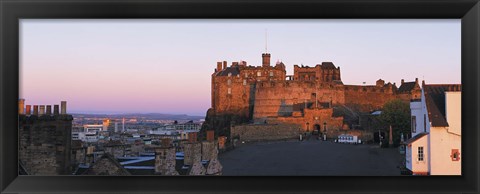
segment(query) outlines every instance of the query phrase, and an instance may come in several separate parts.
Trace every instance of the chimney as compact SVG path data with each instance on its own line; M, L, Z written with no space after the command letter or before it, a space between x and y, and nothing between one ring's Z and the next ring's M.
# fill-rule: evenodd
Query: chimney
M39 108L39 115L44 115L45 113L45 105L40 105Z
M54 113L52 114L56 115L59 115L59 105L54 105Z
M425 80L422 80L422 89L425 85Z
M217 71L221 71L222 69L222 62L217 62Z
M179 175L175 168L176 162L176 155L175 148L173 147L167 147L169 148L163 147L158 147L154 149L155 151L155 173L161 175Z
M67 102L65 101L61 101L61 113L62 115L67 114L66 111Z
M404 79L401 79L401 83L403 86L404 82Z
M226 69L227 67L227 61L223 61L223 69Z
M415 78L415 81L417 85L418 83L418 78Z
M197 132L191 132L189 133L188 134L188 141L189 143L193 143L197 142Z
M270 66L270 59L271 55L268 53L263 53L262 56L262 65L263 67L267 67Z
M34 105L33 107L34 111L33 113L34 115L38 116L39 112L38 105Z
M31 115L31 105L26 105L26 115Z
M51 105L47 105L46 108L46 115L51 115Z
M207 135L206 140L209 141L214 141L214 130L209 130L205 132L207 133Z
M171 139L169 138L163 138L165 139L161 139L161 143L162 147L166 148L171 147Z
M19 114L23 115L24 113L24 109L25 99L19 99L18 106L19 110L18 108L18 114Z

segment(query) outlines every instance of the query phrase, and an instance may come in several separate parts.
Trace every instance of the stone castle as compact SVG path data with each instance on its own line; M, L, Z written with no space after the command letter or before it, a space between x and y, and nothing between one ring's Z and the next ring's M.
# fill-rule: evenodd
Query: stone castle
M406 82L402 79L400 87L380 79L376 81L376 85L348 85L343 83L341 79L341 70L331 62L323 62L312 67L294 65L294 75L286 75L285 65L281 62L271 65L271 53L262 53L262 66L249 66L246 61L234 62L228 66L226 61L218 62L216 68L211 76L211 108L207 113L207 122L206 127L215 128L226 128L228 124L251 123L272 123L295 124L305 131L323 130L324 126L330 129L352 129L355 125L350 118L360 113L369 113L381 109L386 102L395 99L400 99L406 102L420 98L421 90L417 79L412 82ZM220 117L225 115L235 123L229 123Z

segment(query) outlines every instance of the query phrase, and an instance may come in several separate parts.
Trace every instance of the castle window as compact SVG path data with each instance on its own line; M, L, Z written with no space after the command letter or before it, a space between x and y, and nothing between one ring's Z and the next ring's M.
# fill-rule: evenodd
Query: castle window
M257 71L257 76L261 76L262 75L260 71L258 73Z
M271 70L270 75L270 77L273 77L274 74Z
M418 147L418 161L424 161L424 151L422 146Z
M416 116L412 116L411 119L411 127L412 133L416 133Z
M243 85L245 86L247 84L247 80L243 80Z
M231 81L230 78L227 82L228 85L231 85Z
M227 90L228 94L231 94L231 88L228 88L228 92Z

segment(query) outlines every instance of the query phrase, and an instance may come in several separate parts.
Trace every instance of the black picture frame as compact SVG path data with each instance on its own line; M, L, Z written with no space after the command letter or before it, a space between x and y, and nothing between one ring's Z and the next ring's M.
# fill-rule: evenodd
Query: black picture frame
M479 193L479 135L478 130L479 110L480 22L480 5L477 0L304 0L300 1L288 0L239 0L144 0L140 1L100 0L41 0L37 1L25 0L1 0L0 5L1 36L0 95L0 192L5 193L27 193L31 192L48 193L85 192L89 193L100 192L134 192L143 193L147 192L170 193L241 193L245 192L260 193L323 193L348 192L383 193L388 192L475 193ZM193 177L186 176L176 177L147 176L143 177L63 176L18 176L17 142L19 77L19 20L24 18L192 18L219 18L232 19L236 18L251 19L261 18L296 19L329 18L354 18L371 19L375 18L398 19L441 19L454 18L461 19L462 99L462 157L462 176L409 176L387 177L307 177L227 177L223 176Z

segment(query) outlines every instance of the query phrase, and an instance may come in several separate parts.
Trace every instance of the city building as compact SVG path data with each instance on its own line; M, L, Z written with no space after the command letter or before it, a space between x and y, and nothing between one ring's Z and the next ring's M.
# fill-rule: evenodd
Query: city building
M411 132L412 138L405 142L406 146L406 167L415 175L461 175L461 84L450 84L426 85L423 81L422 86L421 99L410 102L411 112Z

